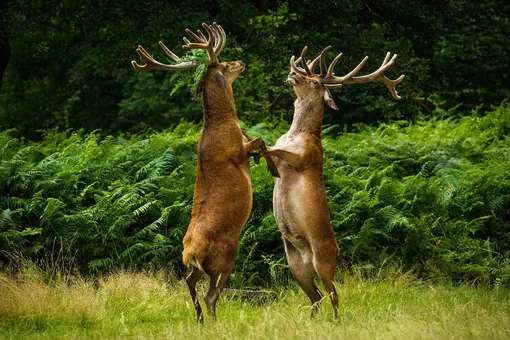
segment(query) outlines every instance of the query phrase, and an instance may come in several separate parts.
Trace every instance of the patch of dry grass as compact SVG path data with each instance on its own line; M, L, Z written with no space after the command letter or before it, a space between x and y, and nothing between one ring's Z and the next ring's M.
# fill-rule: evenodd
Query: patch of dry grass
M448 338L471 339L510 339L510 293L502 287L486 287L439 285L432 286L401 274L375 280L364 279L359 276L345 276L338 288L341 305L341 318L333 320L330 302L324 300L320 315L311 319L308 298L297 289L278 290L278 300L267 302L246 302L225 293L217 307L218 322L213 323L207 319L202 326L194 321L194 312L185 283L161 272L136 273L123 271L94 281L73 277L61 278L45 284L40 274L30 272L15 276L0 273L0 338L52 338L152 338L283 339L318 338L323 339L441 339ZM200 288L202 293L206 290L204 285Z

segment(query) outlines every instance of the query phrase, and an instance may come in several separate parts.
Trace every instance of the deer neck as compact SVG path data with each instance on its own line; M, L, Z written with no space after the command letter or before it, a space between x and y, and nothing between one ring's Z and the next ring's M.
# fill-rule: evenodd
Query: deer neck
M293 105L295 107L293 120L289 132L291 134L296 134L304 132L314 134L320 137L322 128L322 124L324 107L324 102L322 98L313 100L310 100L302 97L298 97Z
M232 87L228 84L226 88L206 87L203 93L203 102L204 124L208 124L214 122L219 122L224 120L233 118L237 119L237 115L234 102Z

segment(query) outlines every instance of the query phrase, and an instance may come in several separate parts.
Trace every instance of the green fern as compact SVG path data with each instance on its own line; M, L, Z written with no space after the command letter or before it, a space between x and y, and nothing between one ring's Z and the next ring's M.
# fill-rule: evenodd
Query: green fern
M170 94L171 97L178 89L185 87L193 94L195 94L196 89L203 76L207 73L210 61L207 51L202 49L194 49L189 51L180 59L184 62L191 61L197 62L200 64L193 69L183 70L176 72L172 75L171 80L174 84L174 86Z
M424 276L445 276L456 279L510 282L510 172L510 118L510 109L505 104L483 117L477 115L455 118L429 117L412 123L399 121L377 127L358 126L359 132L333 136L333 129L323 136L325 182L332 225L341 248L340 259L343 264L353 264L376 268L387 261L393 261ZM180 275L186 270L181 263L182 240L190 221L196 170L196 146L202 126L184 121L171 130L140 135L122 135L101 140L97 132L65 131L49 130L39 143L14 138L12 132L0 132L0 256L20 248L36 260L45 261L56 257L84 272L102 272L121 267L143 268L152 265L171 266ZM284 248L272 212L273 179L264 167L252 164L253 208L248 222L241 234L233 284L265 285L267 277L276 282L285 282L291 274L283 264ZM282 122L275 126L264 123L243 127L249 135L262 136L270 144L287 131L288 123Z

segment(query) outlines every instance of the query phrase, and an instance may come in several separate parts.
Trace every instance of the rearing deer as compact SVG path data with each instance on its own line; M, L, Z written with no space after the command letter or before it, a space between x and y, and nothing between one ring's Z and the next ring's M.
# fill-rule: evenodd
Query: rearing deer
M400 99L395 90L395 86L403 80L403 75L394 81L384 77L384 72L393 65L396 55L389 61L389 52L378 70L368 75L354 77L367 61L367 57L354 69L343 77L334 76L333 69L342 55L338 55L326 71L325 55L332 47L328 46L313 62L305 62L306 46L303 50L300 57L296 62L294 55L290 61L291 69L287 81L292 85L297 96L293 121L289 131L279 139L273 148L269 147L262 154L276 157L276 165L281 177L275 178L273 204L274 215L282 235L288 262L292 273L300 286L309 297L313 305L312 316L317 310L323 296L313 281L316 276L320 277L333 304L335 316L338 317L338 298L334 283L334 274L338 260L339 248L330 221L323 175L323 151L321 141L321 132L324 107L324 103L338 110L329 90L348 84L371 82L382 82L386 84L395 99ZM316 62L320 60L320 74L314 74ZM297 66L301 61L303 68Z
M208 35L208 39L199 29L197 35L188 29L185 30L195 42L193 43L184 37L183 49L204 49L208 52L210 63L207 72L200 81L199 90L203 99L203 127L197 149L198 158L196 184L194 192L191 221L183 241L183 263L192 270L186 279L195 308L198 320L202 321L202 310L196 295L196 283L204 272L210 277L210 285L205 297L205 301L210 318L215 319L215 305L220 293L224 288L233 269L240 233L248 218L252 207L252 190L250 178L249 155L265 147L261 138L251 140L240 130L234 103L232 84L245 68L243 61L226 62L218 63L218 57L226 43L226 35L222 27L213 22L212 26L202 24ZM172 71L197 67L199 62L183 62L160 41L159 44L169 57L179 64L168 65L157 62L140 45L137 49L139 56L147 64L142 66L133 61L136 70L159 69ZM273 175L278 175L271 160L267 156L268 168L274 167Z

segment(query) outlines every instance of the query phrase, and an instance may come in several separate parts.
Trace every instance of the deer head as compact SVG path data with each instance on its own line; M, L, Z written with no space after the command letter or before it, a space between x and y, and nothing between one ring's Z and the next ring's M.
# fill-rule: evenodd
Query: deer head
M354 77L364 65L368 59L367 55L351 72L341 77L335 76L333 71L342 54L340 52L326 70L326 54L331 48L331 46L326 47L317 58L310 62L307 62L305 57L307 49L306 45L302 51L301 55L296 61L293 55L290 60L291 71L288 76L287 82L292 84L298 98L305 98L308 100L319 100L323 98L324 102L333 109L338 110L329 89L339 88L344 84L351 84L373 82L383 82L388 88L394 99L398 100L401 98L396 91L395 86L401 82L405 76L403 75L393 81L389 79L383 74L387 69L393 65L397 56L396 54L390 59L390 53L389 51L379 69L372 73L364 76ZM314 73L318 61L320 65L320 74ZM297 66L300 62L303 67Z
M210 61L208 70L200 82L197 88L197 95L207 86L211 85L228 91L232 94L231 84L235 81L239 74L243 72L245 67L243 61L225 62L220 63L218 58L226 43L226 35L222 27L215 23L208 25L204 23L202 25L208 35L207 39L199 29L196 34L187 28L186 33L196 42L192 42L185 37L183 39L186 44L182 46L185 50L198 49L206 49ZM132 65L136 70L141 71L152 69L157 69L171 71L194 68L201 64L197 61L190 61L184 62L176 55L172 52L160 41L159 45L169 57L177 63L173 65L165 64L156 61L142 46L138 46L137 52L141 60L146 63L140 66L136 61L132 61Z

